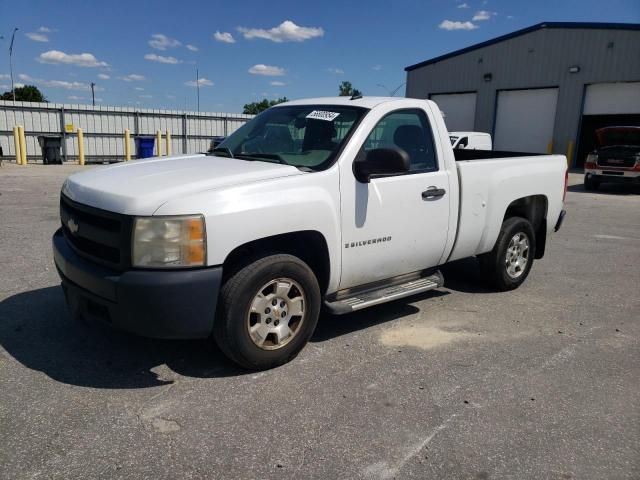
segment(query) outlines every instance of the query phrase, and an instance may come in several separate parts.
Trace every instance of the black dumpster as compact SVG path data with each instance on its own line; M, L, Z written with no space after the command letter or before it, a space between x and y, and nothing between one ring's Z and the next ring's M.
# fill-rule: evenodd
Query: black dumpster
M51 136L38 136L38 140L42 151L43 164L62 164L61 153L61 147L62 137L50 135Z

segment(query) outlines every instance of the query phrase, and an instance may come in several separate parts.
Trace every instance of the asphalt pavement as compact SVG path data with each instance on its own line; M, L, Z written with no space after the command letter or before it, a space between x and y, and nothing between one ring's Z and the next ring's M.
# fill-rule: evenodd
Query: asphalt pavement
M0 479L134 478L333 479L638 479L640 474L640 188L604 185L599 192L585 193L579 175L571 175L565 225L548 240L546 258L536 262L526 283L516 291L496 294L486 288L473 258L444 267L446 288L342 317L322 316L312 341L294 362L268 372L252 373L235 368L207 341L154 341L72 321L66 308L52 258L50 237L58 225L58 192L65 177L81 166L5 165L0 168Z

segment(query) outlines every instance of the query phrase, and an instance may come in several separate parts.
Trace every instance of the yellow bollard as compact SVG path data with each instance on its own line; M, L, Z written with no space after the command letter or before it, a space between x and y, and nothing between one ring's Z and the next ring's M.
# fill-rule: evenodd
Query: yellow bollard
M165 136L166 144L165 153L167 156L171 156L172 152L171 143L171 134L169 129L167 129L166 132L166 138Z
M572 159L574 147L574 142L570 141L568 144L566 153L567 165L568 168L571 168Z
M156 135L156 156L158 157L162 156L162 147L161 143L162 139L162 135L160 130L157 130Z
M129 129L125 129L124 134L124 139L125 143L124 147L125 155L125 161L127 161L131 160L131 152L130 137L130 133Z
M19 134L20 154L21 160L21 164L25 166L27 165L27 157L26 140L25 136L24 127L22 126L18 126Z
M553 140L550 140L547 146L547 154L552 154L553 152Z
M17 165L21 165L22 161L20 149L20 140L19 127L15 126L13 129L14 138L15 152L16 163Z
M78 155L79 165L85 165L84 145L83 138L83 132L82 128L77 128Z

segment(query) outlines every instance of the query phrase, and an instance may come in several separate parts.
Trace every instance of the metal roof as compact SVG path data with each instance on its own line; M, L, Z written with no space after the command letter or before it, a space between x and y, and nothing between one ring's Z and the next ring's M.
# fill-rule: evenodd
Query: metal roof
M437 57L406 67L404 71L411 71L421 67L439 62L443 60L457 56L513 38L539 30L548 28L563 29L588 29L611 30L640 30L640 24L636 23L618 23L576 22L544 22L480 43L452 52Z

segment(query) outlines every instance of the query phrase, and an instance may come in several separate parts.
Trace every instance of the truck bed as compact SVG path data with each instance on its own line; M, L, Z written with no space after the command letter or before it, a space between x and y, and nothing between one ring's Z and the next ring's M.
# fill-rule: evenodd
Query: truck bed
M526 156L528 157L545 155L547 154L518 152L486 150L476 150L454 149L454 156L456 161L466 161L490 159L498 159L518 157L522 157Z
M458 226L456 241L449 261L485 253L491 250L497 238L506 211L514 200L527 197L542 197L546 208L547 231L552 231L563 204L562 198L564 190L564 175L566 168L566 158L560 155L532 154L513 152L460 150L455 152L460 190L460 200Z

